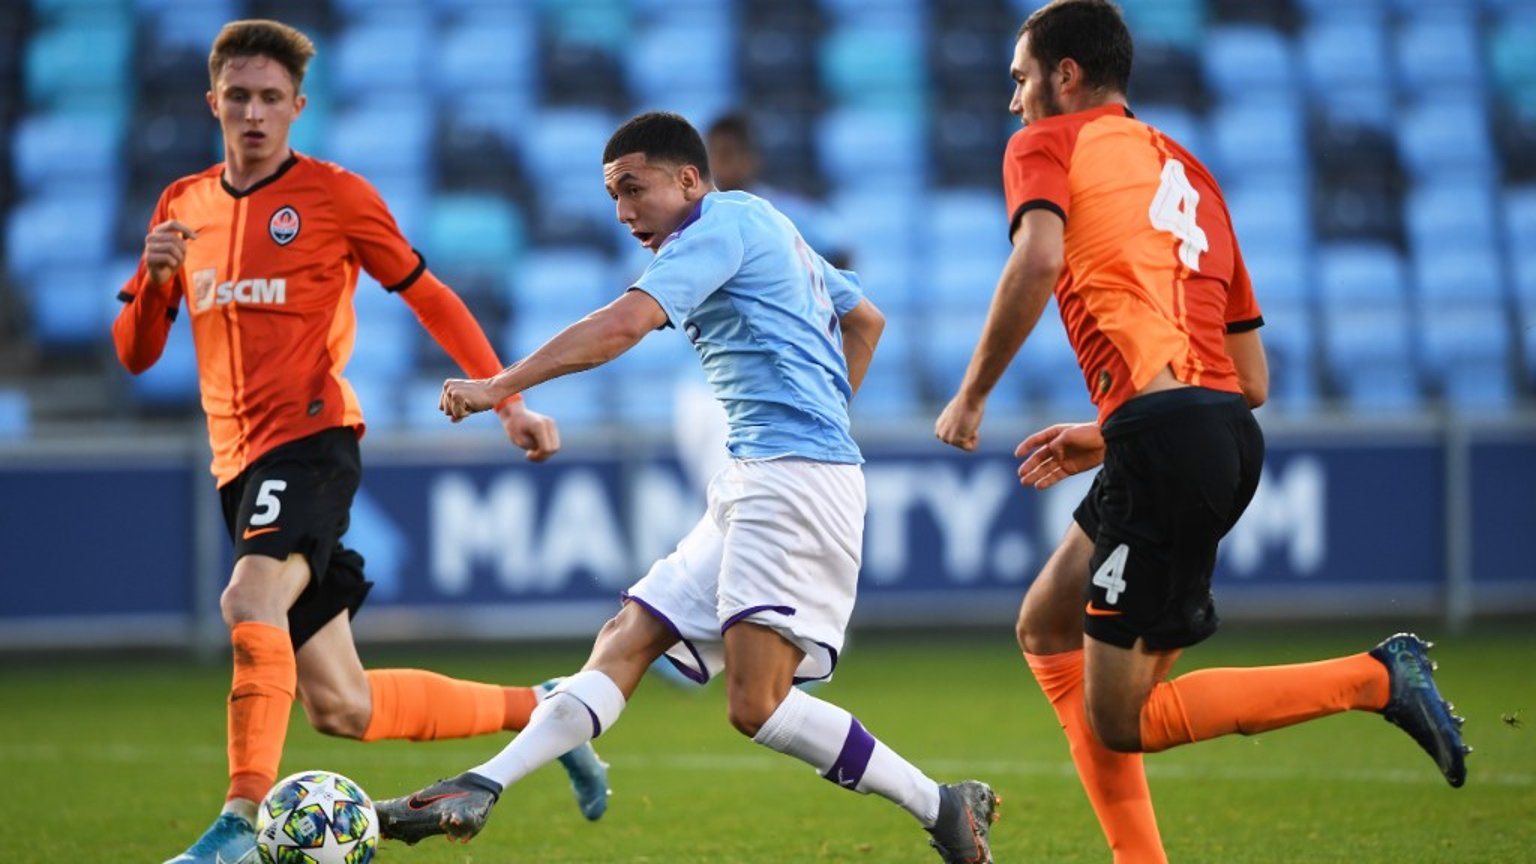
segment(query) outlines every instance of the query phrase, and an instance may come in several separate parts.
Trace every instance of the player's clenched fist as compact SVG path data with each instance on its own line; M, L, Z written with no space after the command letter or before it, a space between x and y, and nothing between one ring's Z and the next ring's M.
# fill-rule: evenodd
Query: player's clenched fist
M174 276L184 263L186 254L186 242L197 237L195 231L176 220L169 220L153 227L145 238L144 259L150 280L156 285L162 285Z
M456 423L470 415L491 409L500 400L493 395L489 379L447 379L444 384L440 399L440 409Z

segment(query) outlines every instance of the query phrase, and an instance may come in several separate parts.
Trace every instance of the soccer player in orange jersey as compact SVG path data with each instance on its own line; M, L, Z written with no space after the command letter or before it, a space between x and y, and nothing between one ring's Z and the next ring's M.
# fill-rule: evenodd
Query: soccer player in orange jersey
M363 558L340 543L360 476L358 440L365 429L358 400L342 374L356 335L352 299L360 267L407 302L428 332L469 375L488 376L501 369L500 360L460 298L432 274L403 237L377 193L361 176L291 151L288 132L306 104L300 85L315 47L303 33L275 21L235 21L223 28L211 48L208 104L223 129L225 161L167 186L155 210L140 266L119 294L124 305L112 328L120 361L139 374L157 360L184 299L196 346L202 403L208 419L214 473L237 560L220 605L231 632L235 670L228 701L229 788L225 808L208 832L173 862L252 862L256 857L252 824L255 808L276 777L294 695L319 732L369 741L384 738L431 740L522 729L544 690L461 681L415 669L364 671L348 624L372 585L363 577ZM507 436L535 462L559 450L557 426L513 397L496 407ZM588 746L563 756L585 816L598 819L606 805L606 771Z
M1218 625L1209 587L1219 541L1239 518L1257 487L1265 443L1250 409L1265 399L1268 376L1257 328L1263 323L1220 190L1208 170L1175 141L1134 118L1126 99L1133 44L1118 9L1106 0L1057 0L1030 16L1018 33L1011 71L1016 86L1009 108L1025 125L1009 142L1003 169L1013 243L978 345L958 391L936 422L936 437L963 450L974 450L987 396L1039 318L1052 291L1099 414L1095 423L1053 426L1027 437L1017 450L1023 484L1044 489L1071 474L1103 465L1073 524L1023 601L1017 632L1029 666L1058 714L1084 787L1119 864L1165 861L1139 754L1233 733L1252 734L1351 709L1379 712L1409 733L1434 759L1453 787L1466 778L1459 723L1436 689L1423 642L1408 634L1395 635L1367 653L1302 665L1201 671L1166 680L1181 650L1210 636Z

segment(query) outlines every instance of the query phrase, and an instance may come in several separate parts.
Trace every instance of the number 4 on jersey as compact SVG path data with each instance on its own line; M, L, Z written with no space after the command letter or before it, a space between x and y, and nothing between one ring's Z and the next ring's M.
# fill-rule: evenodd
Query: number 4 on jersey
M1180 240L1178 253L1181 261L1192 270L1199 271L1200 255L1210 250L1206 233L1195 222L1200 195L1188 181L1183 163L1171 157L1164 164L1159 187L1149 209L1150 222L1157 230L1170 232Z

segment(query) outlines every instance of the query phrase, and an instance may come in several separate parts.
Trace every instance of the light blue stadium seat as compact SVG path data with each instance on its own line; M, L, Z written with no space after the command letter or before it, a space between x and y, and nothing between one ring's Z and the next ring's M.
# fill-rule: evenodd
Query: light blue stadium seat
M1524 375L1528 385L1536 387L1536 249L1518 250L1513 254L1510 266L1513 272L1513 283L1515 295L1516 323L1524 366Z
M118 203L117 192L110 188L77 187L72 185L55 190L44 196L27 199L12 208L7 215L7 244L10 271L24 287L44 271L57 265L93 265L105 263L112 250L112 231Z
M6 388L0 390L0 440L15 441L23 440L29 436L31 424L31 410L30 401L26 393L20 389Z
M1339 244L1319 250L1319 288L1323 338L1330 375L1350 402L1357 407L1378 410L1404 410L1416 407L1422 399L1420 380L1412 345L1413 322L1403 264L1395 250L1379 244Z
M1266 243L1261 239L1264 235L1252 236L1246 233L1239 222L1238 233L1243 259L1260 306L1267 312L1269 305L1274 302L1309 303L1315 298L1314 284L1307 270L1308 255L1305 247Z
M433 19L432 12L437 0L333 0L332 5L347 23L359 25L374 23L407 23L422 29L429 27Z
M1427 314L1441 306L1458 306L1464 303L1490 303L1502 305L1506 299L1500 257L1495 246L1485 237L1478 243L1433 245L1418 248L1413 255L1414 279L1417 298L1426 305L1421 310Z
M676 374L655 375L630 372L616 372L611 391L615 420L627 430L643 429L655 431L669 430L674 420L676 400L676 388L670 385ZM662 338L661 333L646 338L643 343Z
M1319 95L1345 88L1363 88L1387 94L1393 81L1385 28L1378 22L1360 19L1316 17L1301 33L1299 39L1309 90ZM1332 3L1336 6L1351 5L1347 3Z
M48 105L73 92L105 94L113 98L125 98L133 36L129 19L114 16L86 19L78 27L67 24L38 32L26 44L23 67L26 94L33 105Z
M612 368L599 367L593 370L557 378L538 386L527 394L528 405L534 410L554 417L564 431L585 428L610 421L612 416L610 383L614 377ZM500 351L504 362L511 363L527 355L572 322L563 316L514 315L511 323L507 326ZM671 379L657 386L671 387Z
M817 123L815 143L821 165L826 175L843 184L876 186L884 190L911 190L925 183L927 160L927 133L920 115L910 112L844 108L827 111Z
M399 228L408 241L419 244L424 235L430 213L431 199L428 177L420 173L407 171L379 171L366 175L366 179L373 185L394 218Z
M1089 420L1095 413L1083 374L1072 349L1056 303L1053 298L1045 308L1037 324L1021 347L1009 372L1018 380L1026 397L1038 407L1052 414L1052 420Z
M1223 99L1235 100L1247 98L1270 91L1293 91L1298 77L1294 52L1287 36L1278 30L1258 25L1228 25L1211 28L1207 35L1202 54L1205 66L1205 78L1211 89Z
M894 110L920 110L924 100L924 73L926 66L921 31L904 27L843 26L824 36L821 52L821 67L824 90L838 105Z
M986 310L949 313L942 306L923 317L920 331L915 338L923 341L924 369L928 391L937 395L941 404L948 401L959 385L982 331ZM1016 362L999 382L988 401L988 417L1003 417L1019 413L1023 407L1023 374Z
M33 329L40 343L47 347L68 348L98 343L108 336L111 318L116 312L117 303L114 299L118 286L108 284L109 275L100 264L74 264L59 259L20 284L31 308Z
M159 48L183 47L206 52L211 41L225 23L242 18L244 5L233 0L153 0L149 3L138 2L141 17Z
M572 321L616 299L624 286L607 257L587 247L539 248L531 250L508 274L508 293L511 307L519 313L526 312L543 316L568 315Z
M366 369L355 371L350 367L345 375L358 399L368 431L373 432L396 429L405 425L405 409L402 403L407 396L420 396L419 390L413 389L403 392L400 386L401 376L380 374Z
M402 322L415 322L414 314L398 294L385 291L378 281L364 271L360 271L354 292L353 305L359 322L386 319L397 319Z
M1215 111L1212 118L1212 129L1215 145L1213 149L1223 171L1222 180L1231 182L1246 176L1256 175L1280 178L1285 182L1300 182L1308 160L1304 138L1304 121L1299 107L1287 97L1263 101L1241 101L1224 104Z
M1424 184L1413 189L1404 201L1404 215L1408 237L1412 248L1430 250L1452 249L1459 246L1496 244L1498 240L1497 217L1491 186L1474 180L1470 182L1448 182Z
M601 192L600 169L604 147L618 125L617 120L605 111L586 108L549 108L526 120L528 131L525 141L526 157L531 175L546 178L577 174L588 179L588 184Z
M451 97L466 91L492 91L519 90L528 91L528 105L532 105L532 92L537 86L537 33L530 15L493 16L487 20L471 17L444 31L428 65L438 93Z
M334 41L334 56L331 68L331 84L337 96L344 100L375 97L381 91L400 93L407 98L426 91L426 75L429 63L436 64L437 52L433 31L409 22L387 22L354 25L341 31Z
M196 354L189 324L185 319L185 307L181 318L171 327L164 350L154 365L142 373L131 378L130 390L136 403L153 408L189 408L199 404L199 381Z
M1382 22L1389 12L1389 0L1322 0L1298 0L1297 6L1304 11L1308 20L1327 21Z
M840 192L832 199L832 207L847 227L847 239L854 269L865 277L866 287L872 297L879 298L880 284L889 281L875 276L883 270L886 275L894 275L884 263L893 259L908 267L913 266L919 238L917 217L911 196L897 190L874 187ZM922 290L914 283L911 288ZM899 281L910 282L910 277Z
M1295 183L1282 182L1271 178L1258 178L1253 180L1224 184L1223 192L1234 228L1244 247L1304 249L1311 243L1313 225L1307 189Z
M523 247L524 230L520 213L512 202L491 194L471 193L458 193L438 196L431 206L427 232L427 246L422 249L428 260L444 266L464 266L498 268L511 265Z
M412 368L416 342L419 333L424 332L413 317L388 314L380 315L358 315L356 323L356 337L351 357L347 367L347 374L383 380L401 380ZM406 306L402 300L391 298L397 305Z
M1420 334L1426 371L1440 386L1447 401L1455 407L1489 409L1506 407L1514 396L1514 385L1511 375L1509 318L1503 300L1473 300L1459 299L1454 302L1423 300L1420 307Z
M1174 45L1190 49L1197 49L1201 43L1205 16L1205 3L1201 0L1141 0L1141 2L1124 4L1124 13L1128 25L1137 40Z
M924 223L928 230L926 248L928 261L923 282L926 292L936 304L957 310L987 308L999 276L1010 252L1006 204L1001 194L977 190L940 192L933 195L925 208Z
M1407 92L1422 92L1434 88L1469 88L1480 91L1484 85L1484 55L1474 9L1461 10L1430 7L1403 23L1397 34L1396 54L1398 79Z
M1259 332L1265 351L1270 374L1269 398L1267 404L1271 410L1290 414L1308 412L1317 409L1319 400L1316 335L1317 327L1312 304L1302 297L1294 295L1274 297L1266 296L1261 289L1260 295L1265 323Z
M918 259L909 248L892 248L866 243L862 247L854 246L852 253L852 268L859 277L861 288L870 301L887 314L921 310L933 305L942 305L942 301L931 286L919 278Z
M593 46L609 50L617 55L624 49L633 33L632 11L628 0L538 0L537 5L541 14L543 29L558 41Z
M1536 113L1536 9L1528 8L1521 14L1510 14L1501 18L1488 30L1489 50L1488 61L1491 66L1494 83L1506 102L1524 109L1527 114Z
M433 148L432 139L434 124L432 108L424 98L402 96L363 104L336 112L329 125L328 138L322 152L316 154L369 178L386 173L408 173L426 175L430 168Z
M1507 187L1503 195L1502 209L1504 232L1504 241L1508 250L1513 253L1521 249L1536 248L1536 185Z
M673 107L696 124L706 124L709 118L696 115L703 113L721 113L733 107L736 100L734 43L724 20L705 17L696 22L648 26L641 30L624 53L628 81L637 100L660 108L676 98L693 104L689 112Z
M1415 177L1426 180L1452 180L1461 179L1484 182L1495 176L1497 168L1491 140L1488 115L1480 100L1468 100L1452 90L1437 97L1427 97L1400 114L1399 147L1405 168Z
M12 142L14 175L23 191L38 192L61 181L83 184L106 183L121 170L120 161L121 127L110 114L43 112L26 115L17 124Z

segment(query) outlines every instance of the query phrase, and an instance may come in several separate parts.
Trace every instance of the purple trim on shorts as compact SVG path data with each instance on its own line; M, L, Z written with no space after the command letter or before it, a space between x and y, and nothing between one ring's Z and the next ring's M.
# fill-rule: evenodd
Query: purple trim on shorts
M794 616L797 610L793 607L787 606L766 604L751 607L741 610L729 617L721 626L720 631L723 636L728 629L740 622L744 618L761 611L774 611L787 616Z
M684 676L698 684L706 684L710 678L709 670L698 650L691 641L683 637L676 625L653 605L641 598L626 591L621 593L621 601L637 603L651 615L662 623L689 651L697 665L697 669L691 669L684 663L667 654L663 654L664 658L674 666Z
M852 717L849 729L841 750L835 761L822 776L842 788L856 790L867 768L875 746L875 739L865 729L856 717Z
M817 641L815 644L819 645L828 652L830 660L830 667L827 673L821 676L807 677L795 676L792 683L796 685L812 682L827 680L834 674L838 659L838 653L836 649L826 643Z
M602 731L599 719L592 709L579 699L578 700L588 712L592 723L593 733L594 740L601 735ZM572 698L578 698L573 696Z

